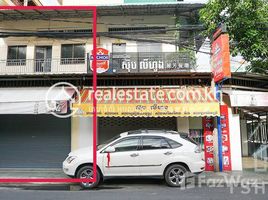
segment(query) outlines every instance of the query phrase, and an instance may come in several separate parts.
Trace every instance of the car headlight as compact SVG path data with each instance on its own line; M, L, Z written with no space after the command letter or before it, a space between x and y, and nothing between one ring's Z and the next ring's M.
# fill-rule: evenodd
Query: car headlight
M66 162L69 164L78 157L74 156L69 156L66 158Z

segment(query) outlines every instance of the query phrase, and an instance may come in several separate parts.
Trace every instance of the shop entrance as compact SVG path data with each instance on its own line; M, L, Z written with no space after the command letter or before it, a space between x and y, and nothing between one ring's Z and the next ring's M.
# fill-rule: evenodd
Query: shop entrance
M261 169L262 169L268 173L268 130L267 113L263 114L259 113L261 114L254 114L248 115L245 121L244 129L246 129L246 132L242 133L242 140L243 162L243 169L248 170L256 170L256 168Z
M63 119L50 115L24 115L0 115L0 149L1 153L0 168L61 168L62 162L66 157L70 151L71 143L71 122L69 118Z
M98 142L101 143L123 132L140 129L160 129L173 130L177 130L177 126L176 117L150 117L146 118L142 117L101 117L99 118L98 119L98 127L99 133L98 138Z

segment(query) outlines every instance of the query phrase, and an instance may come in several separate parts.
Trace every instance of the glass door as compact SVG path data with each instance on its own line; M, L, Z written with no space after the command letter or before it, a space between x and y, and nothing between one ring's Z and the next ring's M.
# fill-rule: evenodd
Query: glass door
M51 66L52 50L52 46L37 46L35 52L35 72L51 72Z

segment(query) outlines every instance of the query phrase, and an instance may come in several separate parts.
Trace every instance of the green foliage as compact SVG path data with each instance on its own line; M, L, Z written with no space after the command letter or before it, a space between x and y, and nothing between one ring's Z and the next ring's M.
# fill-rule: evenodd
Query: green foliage
M206 7L200 10L200 20L204 23L207 28L205 32L206 36L211 36L220 23L225 23L231 40L231 54L234 56L239 53L243 56L245 60L251 63L251 65L248 69L254 72L267 73L266 69L268 68L267 64L268 52L268 0L210 0L206 6ZM265 70L257 70L257 68L262 68Z

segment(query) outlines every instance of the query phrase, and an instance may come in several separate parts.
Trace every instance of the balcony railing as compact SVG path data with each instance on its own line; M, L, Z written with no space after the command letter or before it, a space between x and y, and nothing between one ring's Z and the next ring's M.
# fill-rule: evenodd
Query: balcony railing
M69 59L63 58L65 59L22 59L8 60L0 61L0 74L3 75L11 75L32 74L66 74L83 73L87 73L87 66L85 58L81 58Z
M110 74L141 73L158 73L190 71L195 68L195 62L187 53L161 52L152 53L132 52L126 53L110 53L109 57L104 57L107 59L96 61L99 63L98 66L107 65L110 67L105 73ZM71 59L67 58L57 59L27 59L5 60L0 61L0 75L10 75L33 74L71 74L88 73L92 73L90 67L92 63L89 56L86 58L77 58Z

